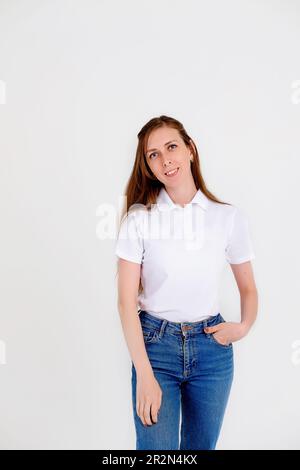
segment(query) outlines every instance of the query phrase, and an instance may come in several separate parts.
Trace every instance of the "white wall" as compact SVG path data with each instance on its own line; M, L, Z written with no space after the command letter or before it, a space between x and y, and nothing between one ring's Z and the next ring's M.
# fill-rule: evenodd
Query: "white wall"
M135 438L131 404L130 359L123 336L116 303L114 239L100 240L98 236L99 208L105 203L117 206L132 168L139 129L152 117L167 114L181 120L198 146L203 172L209 188L219 197L242 207L249 217L256 253L253 263L260 299L258 319L247 337L235 344L235 378L219 442L218 449L300 449L300 338L299 293L300 261L299 248L299 151L300 83L299 46L300 36L300 1L158 1L0 0L0 208L1 212L0 277L0 447L4 449L134 449ZM220 293L225 319L239 320L239 296L229 265L225 271Z

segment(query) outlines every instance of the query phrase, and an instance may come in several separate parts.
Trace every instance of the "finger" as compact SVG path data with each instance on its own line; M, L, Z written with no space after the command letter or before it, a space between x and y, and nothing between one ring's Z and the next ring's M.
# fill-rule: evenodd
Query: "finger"
M144 406L142 402L140 403L139 404L139 405L137 409L137 413L142 422L142 423L145 427L147 424L144 418Z
M152 406L151 409L151 416L153 423L157 423L158 419L159 410L157 406Z
M136 412L138 416L141 420L143 424L145 424L143 420L142 412L142 408L141 403L139 403L137 402L136 408Z
M212 333L217 331L221 329L222 329L222 324L217 324L219 325L215 325L210 327L205 327L204 330L206 333Z
M145 403L143 411L143 415L145 423L150 426L152 425L152 422L150 416L150 403Z

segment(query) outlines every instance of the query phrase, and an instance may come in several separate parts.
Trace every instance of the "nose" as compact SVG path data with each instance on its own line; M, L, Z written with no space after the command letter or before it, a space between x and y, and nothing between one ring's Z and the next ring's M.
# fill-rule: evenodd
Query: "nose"
M163 160L163 166L166 167L170 164L171 164L171 161L167 158Z

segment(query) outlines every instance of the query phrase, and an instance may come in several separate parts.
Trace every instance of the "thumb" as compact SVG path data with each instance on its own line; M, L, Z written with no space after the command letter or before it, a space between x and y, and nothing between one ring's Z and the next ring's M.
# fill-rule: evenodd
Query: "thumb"
M219 330L220 329L220 325L218 325L220 324L209 327L205 327L204 330L207 333L213 333Z

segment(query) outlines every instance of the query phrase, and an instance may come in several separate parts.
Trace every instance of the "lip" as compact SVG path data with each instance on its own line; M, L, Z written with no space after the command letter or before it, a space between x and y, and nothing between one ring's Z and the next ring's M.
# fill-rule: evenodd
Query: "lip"
M168 177L172 177L177 175L179 170L179 167L176 167L176 168L168 170L168 173L170 171L177 170L176 173L175 173L171 175L167 175L165 172L164 175Z

